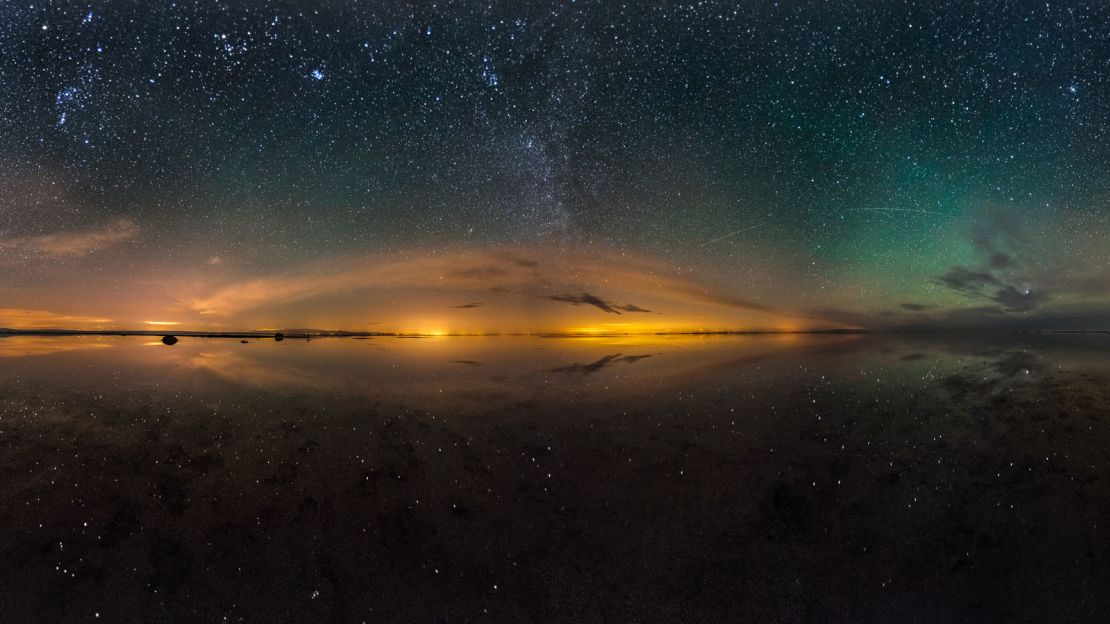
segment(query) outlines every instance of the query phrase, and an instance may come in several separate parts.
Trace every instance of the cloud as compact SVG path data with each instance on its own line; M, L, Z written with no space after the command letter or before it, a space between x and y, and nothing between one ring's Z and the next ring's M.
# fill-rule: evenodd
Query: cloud
M0 326L12 329L54 329L103 324L111 322L111 319L67 314L49 311L17 308L0 308Z
M496 266L488 255L474 252L461 252L435 256L425 255L410 257L378 255L343 257L301 269L295 273L278 274L233 282L214 288L201 288L193 294L187 294L183 302L184 307L205 315L231 316L244 311L281 307L301 300L343 297L359 292L379 292L384 289L427 290L431 291L445 289L472 290L475 282L499 281L511 284L527 282L529 278L523 269L512 270L510 266Z
M502 256L508 261L517 266L527 268L533 268L538 267L540 263L538 261L524 258L509 256Z
M997 304L998 309L1005 313L1026 314L1039 308L1052 298L1046 284L1059 293L1074 292L1078 289L1071 276L1079 274L1088 275L1087 261L1083 256L1052 248L1041 226L1042 235L1035 234L1033 225L1020 215L999 209L986 208L971 228L971 241L979 257L979 266L972 268L957 265L936 279L938 283L969 297L986 299Z
M468 309L480 307L483 305L481 302L472 302L468 303L459 305L453 305L448 307L459 309Z
M65 231L35 236L0 237L0 250L10 251L26 257L40 256L50 258L79 258L134 238L142 231L134 221L120 218L99 227L75 231Z
M493 281L510 275L510 271L504 268L493 266L481 266L477 267L447 271L446 276L454 279L482 281Z
M979 209L967 227L973 255L970 261L952 267L932 279L934 283L975 302L974 307L931 310L927 318L915 317L911 323L937 326L1024 327L1072 327L1101 328L1110 312L1110 272L1104 262L1105 250L1110 243L1110 220L1101 212L1071 212L1056 218L1037 219L1006 208L988 206Z
M1008 282L1002 276L996 276L990 269L974 270L960 266L956 266L937 278L937 282L968 297L986 298L999 304L1000 309L1006 312L1021 313L1032 311L1050 299L1049 293L1043 290Z
M779 327L786 322L799 326L821 325L821 320L739 296L728 288L692 276L686 268L655 256L585 244L575 246L493 247L477 248L464 246L393 253L339 256L284 272L235 279L233 273L209 276L175 290L179 309L208 317L259 318L261 323L301 323L300 318L314 318L325 313L333 324L349 324L349 319L389 313L400 318L391 324L402 330L443 325L446 321L435 316L434 310L449 307L463 310L493 293L513 296L513 306L499 306L495 314L469 322L486 324L475 329L557 330L579 321L571 319L570 306L590 307L608 314L666 314L666 322L652 324L662 329ZM600 287L613 292L604 296L595 294ZM764 287L762 280L750 287Z
M995 251L991 253L990 261L990 265L992 268L999 269L1008 268L1014 266L1014 259L1007 253L999 251Z
M967 293L978 293L983 286L1001 284L998 280L987 271L976 271L960 266L956 266L937 278L939 283L955 290Z
M303 300L349 295L353 292L387 289L470 292L479 284L484 292L509 293L544 298L552 280L538 271L541 262L521 257L519 252L510 253L497 249L482 251L465 250L413 257L375 256L340 258L305 270L299 274L279 275L239 281L189 296L184 302L186 308L208 315L225 315ZM594 275L605 275L607 260L599 259L596 263L548 259L548 263L557 263L554 274ZM634 285L645 280L638 275L644 271L636 267L611 266L611 273ZM600 304L613 312L644 310L639 306L612 304L590 296L580 303ZM535 250L540 257L557 256L559 252L551 250ZM652 273L651 280L666 286L665 278ZM685 280L682 287L692 289L698 287Z
M1011 285L1006 285L995 292L990 299L997 302L1006 312L1027 312L1035 309L1049 299L1048 293L1043 291L1035 291L1028 289L1019 289Z
M572 294L560 295L551 295L550 300L570 303L573 305L591 305L607 313L620 314L620 312L613 308L611 304L600 298L584 292L577 295Z
M632 304L618 304L612 303L594 295L584 292L576 294L551 295L549 298L554 301L569 303L573 305L588 305L596 307L605 312L620 315L621 311L630 312L640 312L645 313L650 311Z
M916 312L924 311L935 307L930 305L910 302L901 303L901 307L906 310Z

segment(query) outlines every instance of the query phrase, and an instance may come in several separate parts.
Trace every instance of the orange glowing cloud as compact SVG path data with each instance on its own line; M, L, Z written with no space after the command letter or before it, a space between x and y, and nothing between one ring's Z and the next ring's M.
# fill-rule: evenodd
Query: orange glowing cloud
M649 332L718 329L772 328L782 325L784 318L804 327L821 326L821 321L787 311L755 297L745 297L713 283L696 279L663 259L593 246L527 248L455 248L340 258L292 274L270 276L227 283L214 288L199 287L182 301L182 308L204 318L250 319L283 326L290 319L325 319L328 327L358 327L371 320L385 320L379 330L424 332L429 326L441 331L566 331L569 327L600 326L598 321L623 320L623 324L605 331ZM352 316L361 316L363 321L350 321Z
M0 308L0 326L12 329L42 329L65 328L86 328L90 326L103 324L111 322L111 319L66 314L40 310L32 310L16 308Z

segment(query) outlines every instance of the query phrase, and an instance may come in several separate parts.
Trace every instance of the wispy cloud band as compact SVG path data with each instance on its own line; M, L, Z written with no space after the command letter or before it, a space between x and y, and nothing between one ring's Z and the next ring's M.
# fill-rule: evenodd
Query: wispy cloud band
M121 218L96 227L70 231L62 231L32 236L0 236L0 249L9 260L14 254L21 257L74 258L86 256L102 249L118 244L136 237L140 234L141 228L133 221Z

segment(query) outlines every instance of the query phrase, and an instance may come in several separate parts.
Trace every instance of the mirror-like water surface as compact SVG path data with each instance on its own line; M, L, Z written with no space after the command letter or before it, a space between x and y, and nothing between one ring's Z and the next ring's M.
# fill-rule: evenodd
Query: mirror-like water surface
M10 620L146 621L159 612L172 621L628 621L934 622L1097 621L1108 611L1110 486L1105 478L1110 437L1110 336L784 336L576 338L472 337L247 341L185 338L171 348L150 337L0 337L0 604Z

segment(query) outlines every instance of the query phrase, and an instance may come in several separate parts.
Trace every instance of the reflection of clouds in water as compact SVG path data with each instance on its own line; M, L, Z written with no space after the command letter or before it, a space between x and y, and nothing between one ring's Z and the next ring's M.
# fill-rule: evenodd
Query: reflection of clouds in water
M188 367L213 373L226 380L239 384L273 388L286 387L325 387L333 385L330 379L302 369L290 371L267 362L251 359L229 351L202 351L188 358L184 363Z
M0 338L0 357L16 357L45 355L82 350L107 348L111 346L110 342L91 337L54 337L32 336L9 336Z
M942 385L953 400L982 400L1003 395L1009 395L1023 388L1034 389L1048 383L1047 372L1050 368L1041 355L1025 350L1009 350L989 355L990 361L967 367L960 371L947 376L942 380Z
M1015 351L1005 353L991 365L994 370L1005 378L1020 376L1040 375L1048 368L1038 355L1028 351Z
M378 401L420 410L451 406L471 411L511 407L520 401L564 395L560 387L574 386L577 392L582 379L604 379L605 395L576 394L577 400L634 400L648 386L663 392L712 379L757 389L823 363L838 362L826 372L829 379L868 379L878 383L929 383L972 399L1018 388L1033 388L1061 363L1103 357L1105 343L1086 337L1025 337L1028 345L981 337L800 335L757 336L636 336L584 338L484 337L355 340L331 339L255 343L248 347L232 341L189 338L170 348L149 337L0 337L0 355L59 354L40 365L49 365L56 376L79 375L90 383L110 384L123 377L147 376L193 384L219 380L251 390L287 394L317 390L338 398Z
M1093 585L1073 582L1086 568L1074 565L1105 542L1097 512L1107 503L1098 472L1107 437L1104 376L1082 383L1065 376L1066 393L1044 394L1045 385L1005 381L1025 370L1089 370L1058 349L1027 353L1017 347L884 337L768 336L685 339L382 339L389 353L354 340L241 344L234 340L184 339L173 347L145 348L145 338L108 338L115 349L6 360L0 370L6 446L0 459L24 480L11 484L12 511L3 524L11 541L74 525L74 491L87 495L81 518L90 526L65 535L65 563L83 557L91 569L153 569L157 575L104 577L135 595L161 600L170 581L183 605L221 581L241 582L244 570L285 570L281 575L255 574L243 582L282 598L320 580L315 551L340 562L336 579L361 588L385 567L412 573L402 580L433 596L439 578L415 564L430 551L445 562L482 562L492 542L528 556L501 587L539 587L546 579L533 574L573 560L585 584L604 574L640 594L714 572L712 591L721 595L745 582L735 552L771 566L760 592L793 587L799 570L820 570L823 578L846 579L816 605L833 611L858 584L876 588L860 600L877 605L892 594L883 586L893 560L916 578L948 578L956 561L973 560L937 603L973 604L977 587L1003 594L1019 569L1027 586L1075 587L1075 596ZM61 551L26 548L14 555L32 563L18 570L19 589L43 605L73 585L56 571ZM1027 392L943 396L932 373L1000 382ZM682 547L630 557L628 546L663 542ZM379 601L398 585L388 581L365 590ZM861 565L871 565L876 583L859 583ZM179 575L157 573L178 559L186 562ZM104 591L91 576L80 591Z
M589 375L614 364L623 363L634 363L642 359L652 357L649 355L643 355L623 356L619 353L603 357L589 364L581 364L577 363L552 369L552 372Z
M132 365L155 371L159 360L175 369L169 374L185 378L216 376L229 383L283 394L319 389L333 397L359 401L374 401L416 409L434 409L447 406L464 411L502 409L542 397L562 395L561 384L576 384L581 377L606 377L606 401L615 396L637 396L645 385L661 388L684 384L714 362L731 362L729 370L776 352L795 351L799 346L839 339L827 337L703 337L659 337L553 338L527 337L460 337L416 340L386 339L371 341L328 339L310 342L260 343L249 348L228 341L186 340L172 349L142 347L125 350Z

